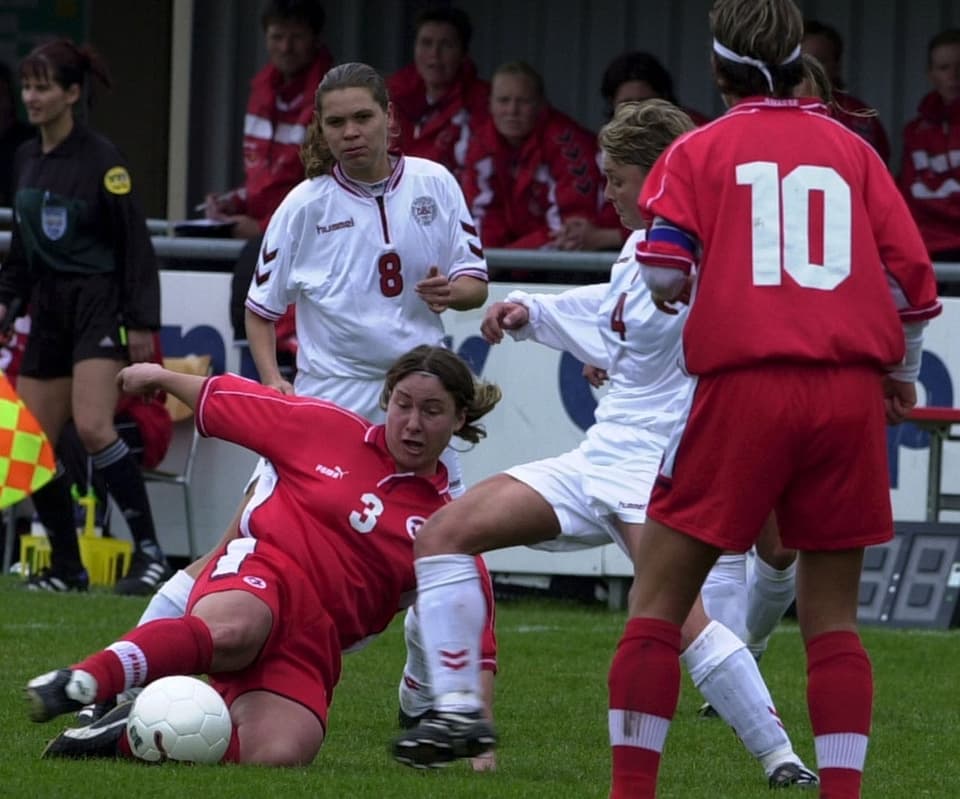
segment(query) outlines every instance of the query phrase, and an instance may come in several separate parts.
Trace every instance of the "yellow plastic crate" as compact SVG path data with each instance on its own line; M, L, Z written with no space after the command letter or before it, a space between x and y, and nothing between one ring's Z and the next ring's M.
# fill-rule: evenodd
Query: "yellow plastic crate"
M91 585L111 586L128 571L132 558L132 545L129 541L103 537L80 535L79 542L81 559L89 574ZM33 574L50 565L51 552L47 536L23 535L20 540L20 561L23 566L25 576Z

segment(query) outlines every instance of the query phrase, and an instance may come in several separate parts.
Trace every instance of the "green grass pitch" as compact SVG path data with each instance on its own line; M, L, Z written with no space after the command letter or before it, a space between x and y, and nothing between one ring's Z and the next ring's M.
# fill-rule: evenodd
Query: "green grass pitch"
M21 687L32 676L70 663L114 640L136 621L146 601L99 592L67 596L33 594L20 590L14 577L0 577L0 743L0 797L95 799L102 797L191 797L245 799L296 797L392 797L602 799L607 796L609 759L606 737L606 673L625 615L564 601L514 600L498 605L500 664L495 712L501 740L496 773L474 774L462 763L437 772L421 773L393 763L387 753L396 720L396 685L403 659L401 623L396 623L367 650L345 658L343 678L334 698L327 741L313 765L306 768L213 767L104 761L72 762L39 760L44 743L66 723L60 720L41 725L28 721ZM956 796L960 791L960 630L941 632L865 628L863 634L876 670L875 712L863 796L905 799ZM685 677L679 710L670 732L661 773L661 799L769 796L762 772L721 721L696 719L700 698ZM775 636L762 668L799 754L813 766L813 746L805 708L805 660L796 626L787 623Z

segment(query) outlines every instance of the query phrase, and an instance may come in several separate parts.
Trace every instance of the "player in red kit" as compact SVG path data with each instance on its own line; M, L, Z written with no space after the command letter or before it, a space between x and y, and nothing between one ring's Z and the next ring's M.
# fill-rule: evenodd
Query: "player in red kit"
M230 708L235 730L225 761L293 766L312 762L324 738L328 706L340 674L341 652L382 631L416 590L412 553L414 535L428 516L449 500L447 471L438 458L453 434L476 443L484 432L476 423L501 397L498 387L476 381L461 358L442 348L423 345L400 357L388 372L383 395L388 421L378 426L330 402L282 394L248 380L229 375L207 379L173 373L152 364L121 372L122 389L135 394L165 389L195 408L200 431L253 449L268 458L273 467L262 475L241 520L241 535L227 543L209 562L191 593L186 616L142 624L111 645L74 666L37 677L26 687L33 720L43 721L167 675L206 673ZM115 755L128 705L121 705L94 725L64 731L48 748L47 755L67 757Z
M695 380L684 421L675 426L651 497L644 534L637 545L628 621L609 673L612 798L654 797L661 753L679 693L679 627L721 550L746 551L773 510L785 545L799 550L796 609L807 653L808 699L823 798L859 798L872 712L872 667L855 628L863 547L889 540L893 534L887 475L885 421L900 422L915 403L924 325L941 311L932 268L915 226L883 162L865 142L826 114L821 103L791 97L803 74L800 50L804 21L793 0L717 0L710 13L715 77L731 109L723 117L678 139L655 164L641 194L640 207L654 222L638 253L646 282L664 310L689 292L691 306L683 333L683 364Z

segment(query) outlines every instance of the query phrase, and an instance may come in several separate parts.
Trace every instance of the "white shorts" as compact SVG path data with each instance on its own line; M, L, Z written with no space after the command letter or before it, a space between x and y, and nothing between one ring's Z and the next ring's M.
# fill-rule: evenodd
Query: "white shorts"
M506 469L505 473L533 488L552 506L560 524L561 534L555 539L537 544L532 548L552 551L564 551L616 543L626 555L631 556L615 525L615 519L630 524L642 524L646 519L647 502L661 462L665 442L664 438L646 433L639 435L618 426L615 443L608 434L602 442L600 436L591 436L576 449L555 457L540 460Z

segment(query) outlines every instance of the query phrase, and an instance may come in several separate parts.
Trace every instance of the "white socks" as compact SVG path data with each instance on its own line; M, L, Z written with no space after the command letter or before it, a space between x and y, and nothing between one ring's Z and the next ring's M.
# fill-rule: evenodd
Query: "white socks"
M776 570L758 556L753 559L753 566L750 572L747 591L746 634L745 640L751 652L757 657L766 649L769 637L794 600L795 592L796 560L783 571Z
M759 760L767 775L784 762L800 762L774 708L774 703L753 658L742 641L720 623L712 620L696 639L681 655L681 659L695 685L724 721L733 728L749 752Z
M409 607L406 613L404 623L404 633L406 648L406 659L399 687L399 705L402 712L411 717L418 717L431 709L433 694L425 651L423 647L418 616L414 607Z
M468 712L482 709L480 680L481 638L486 616L486 602L473 555L450 554L418 558L415 562L418 588L417 611L425 656L435 699L434 709L453 712Z
M720 556L708 574L701 590L701 595L706 613L709 618L721 623L742 640L746 640L747 581L746 554L726 554Z
M187 603L195 581L185 570L179 570L170 579L166 581L152 597L140 618L137 627L151 621L164 618L179 618L185 614Z

